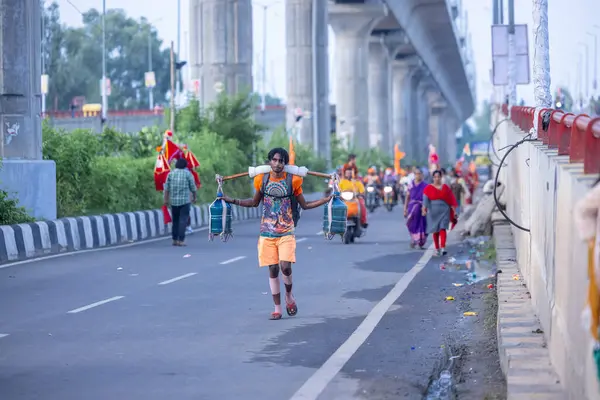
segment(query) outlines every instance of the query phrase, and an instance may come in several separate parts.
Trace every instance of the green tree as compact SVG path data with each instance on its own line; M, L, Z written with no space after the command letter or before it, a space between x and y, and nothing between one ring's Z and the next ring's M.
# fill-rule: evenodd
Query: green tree
M148 56L150 52L157 85L154 90L155 104L165 103L170 86L170 60L169 49L161 49L162 43L152 25L144 18L138 21L129 17L120 9L107 10L106 21L106 48L107 76L111 82L111 95L109 99L110 109L132 109L149 107L148 92L144 84L144 73L149 70ZM83 27L77 28L68 27L60 23L59 6L53 2L45 11L44 16L45 27L44 32L45 46L44 55L45 69L49 77L49 100L60 109L67 109L75 96L85 96L87 103L101 103L100 82L102 75L102 14L94 8L82 14Z

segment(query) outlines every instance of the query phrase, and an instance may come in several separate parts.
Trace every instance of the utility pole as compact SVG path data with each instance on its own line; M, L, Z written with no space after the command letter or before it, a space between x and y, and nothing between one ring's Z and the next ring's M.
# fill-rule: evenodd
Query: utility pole
M174 134L175 128L175 94L176 96L175 89L175 65L174 44L171 40L170 53L170 78L171 82L170 83L171 92L170 105L170 129Z
M175 63L179 61L181 56L181 4L181 0L177 0L177 50ZM176 89L175 91L178 97L179 96L180 90L181 73L179 68L177 69L176 84Z
M263 4L263 51L262 74L262 81L261 106L261 111L264 112L266 108L266 74L267 52L267 33L266 35L267 27L267 12L268 6Z
M509 102L509 111L512 106L517 105L516 80L516 52L514 10L514 0L508 0L508 64L508 80Z
M42 14L41 22L42 40L41 45L42 49L41 62L41 70L42 78L45 74L45 69L46 47L46 43L45 20L45 7L44 0L40 0L41 16ZM43 87L41 92L42 100L41 108L42 116L45 117L46 111L46 91Z
M105 121L107 117L107 110L108 106L107 95L107 90L106 67L106 26L105 22L106 18L106 0L103 0L102 28L102 88L101 92L102 96L102 119Z
M152 52L152 34L151 27L149 24L148 43L148 67L149 67L148 71L151 72L153 71ZM151 110L155 109L154 108L153 87L148 87L148 89L149 109Z
M533 64L534 84L534 92L536 109L536 113L533 124L537 124L537 117L540 108L552 108L552 96L550 90L550 73L549 50L548 15L548 0L533 0L533 21L534 43L534 60Z

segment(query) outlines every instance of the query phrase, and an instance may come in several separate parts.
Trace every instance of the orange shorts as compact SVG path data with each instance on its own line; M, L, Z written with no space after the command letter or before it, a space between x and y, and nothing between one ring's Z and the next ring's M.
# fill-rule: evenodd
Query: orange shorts
M258 256L259 266L262 267L272 265L278 265L280 261L285 261L295 263L296 240L294 235L289 235L275 238L265 237L259 237L258 246Z

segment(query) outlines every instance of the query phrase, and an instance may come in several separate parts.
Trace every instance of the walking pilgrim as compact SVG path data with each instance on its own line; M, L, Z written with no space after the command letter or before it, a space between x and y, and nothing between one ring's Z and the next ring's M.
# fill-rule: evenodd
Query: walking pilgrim
M263 211L260 224L260 234L258 242L258 257L259 267L268 267L269 273L269 284L275 308L270 316L270 320L278 320L282 318L279 272L281 271L285 289L286 312L290 316L296 315L298 309L292 291L292 264L296 262L296 248L295 229L299 216L298 206L305 210L316 208L329 202L332 196L328 196L315 201L306 201L302 190L303 177L285 172L285 167L291 162L288 152L282 148L274 148L268 154L268 159L271 171L254 177L254 187L256 191L253 198L245 199L233 199L225 195L221 197L225 202L247 208L258 207L262 200L263 206Z

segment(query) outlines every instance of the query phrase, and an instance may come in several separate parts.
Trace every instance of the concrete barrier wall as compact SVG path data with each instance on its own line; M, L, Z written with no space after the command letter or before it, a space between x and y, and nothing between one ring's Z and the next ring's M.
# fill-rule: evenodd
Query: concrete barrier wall
M67 252L71 252L125 244L170 235L171 231L171 224L164 224L162 209L103 215L76 217L7 226L0 226L0 265L42 256ZM209 222L209 205L192 206L190 214L192 228L203 228L206 232ZM234 222L260 218L261 208L244 208L232 205Z
M109 116L105 125L119 131L129 133L138 132L143 128L157 126L161 128L167 128L168 122L163 115L131 115L127 116ZM98 133L102 131L102 127L100 117L55 118L49 116L48 120L51 126L68 131L79 129L91 129ZM285 108L279 109L269 109L264 112L256 111L255 116L256 122L270 128L264 133L268 135L277 128L285 126L286 121Z
M507 214L518 224L531 230L526 232L512 226L517 252L517 260L531 297L534 309L541 323L550 353L551 360L570 399L600 399L600 392L595 365L592 356L592 343L590 335L583 325L581 317L587 295L587 245L580 240L578 232L573 222L573 210L578 200L584 196L598 176L583 175L583 164L570 164L567 156L558 156L557 152L537 141L523 144L511 152L501 170L500 179L506 186ZM523 139L525 134L509 120L500 125L494 140L495 149L499 149ZM501 158L508 149L498 151ZM499 115L498 121L506 117Z
M32 223L0 226L0 265L55 254L65 253L126 244L161 237L168 237L171 232L171 224L164 224L162 209L132 212L64 218L51 221L39 221ZM193 205L190 212L191 224L192 228L202 230L208 236L209 216L209 204L199 206ZM262 206L255 208L246 208L232 205L233 221L258 220L262 214ZM305 200L310 201L317 200L322 197L322 193L304 193ZM233 229L235 235L235 224Z

